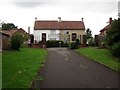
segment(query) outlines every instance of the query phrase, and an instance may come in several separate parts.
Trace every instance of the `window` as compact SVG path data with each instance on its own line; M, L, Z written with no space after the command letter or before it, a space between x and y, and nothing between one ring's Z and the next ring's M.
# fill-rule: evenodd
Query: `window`
M56 40L56 38L50 38L50 40Z
M72 41L76 41L77 35L76 33L72 33Z
M50 34L56 34L56 30L50 30Z

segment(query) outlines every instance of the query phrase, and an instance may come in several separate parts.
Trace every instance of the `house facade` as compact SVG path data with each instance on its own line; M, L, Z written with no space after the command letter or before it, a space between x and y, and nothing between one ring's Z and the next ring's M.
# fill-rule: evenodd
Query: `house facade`
M41 41L54 40L61 40L65 42L73 42L77 40L75 39L79 39L82 44L83 42L83 35L85 35L85 26L82 18L82 21L63 21L62 22L61 17L59 17L58 20L55 21L51 20L37 20L36 18L34 25L34 40L37 42Z
M112 21L113 21L111 17L110 16L108 23L108 25L104 27L104 28L100 30L100 34L98 35L99 37L99 47L102 47L105 41L106 36L107 34L106 33L107 29L108 31L111 26Z

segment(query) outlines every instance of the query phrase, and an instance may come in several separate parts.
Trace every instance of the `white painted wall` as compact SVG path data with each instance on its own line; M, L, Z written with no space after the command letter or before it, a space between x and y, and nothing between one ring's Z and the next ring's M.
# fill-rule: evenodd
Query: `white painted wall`
M38 42L42 40L42 33L46 33L46 40L50 40L50 38L56 38L56 40L59 40L59 35L60 31L58 30L56 30L54 35L52 35L50 31L52 30L34 30L34 34L33 32L34 36L34 40L36 40Z

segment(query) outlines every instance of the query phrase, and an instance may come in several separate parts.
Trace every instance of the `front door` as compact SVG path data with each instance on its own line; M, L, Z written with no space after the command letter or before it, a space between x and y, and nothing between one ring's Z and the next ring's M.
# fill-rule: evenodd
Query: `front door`
M42 42L46 42L46 33L42 33Z

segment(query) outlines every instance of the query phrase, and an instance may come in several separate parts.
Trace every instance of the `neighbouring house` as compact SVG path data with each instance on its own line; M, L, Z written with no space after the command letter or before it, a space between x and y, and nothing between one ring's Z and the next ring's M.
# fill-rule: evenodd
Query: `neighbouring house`
M0 43L2 46L2 50L6 50L9 49L10 45L10 39L12 36L13 35L17 33L20 33L24 35L29 35L26 31L21 28L20 29L6 30L1 30L0 33L1 37L0 35L0 40L3 42ZM27 43L27 42L26 41L26 43Z
M9 49L9 38L10 36L9 35L2 32L0 32L0 51Z
M105 43L104 44L105 40L107 34L106 33L107 29L108 31L110 27L112 22L113 21L111 17L109 19L109 23L108 21L109 24L102 29L100 30L100 34L98 35L99 37L99 47L103 47Z
M35 19L34 28L34 38L35 42L43 41L52 40L61 40L65 42L65 43L68 42L75 42L77 38L78 39L79 39L82 45L83 44L85 43L85 39L84 41L83 39L85 35L85 27L84 22L82 17L82 21L65 21L61 20L61 17L58 17L58 20L37 20L37 18Z

